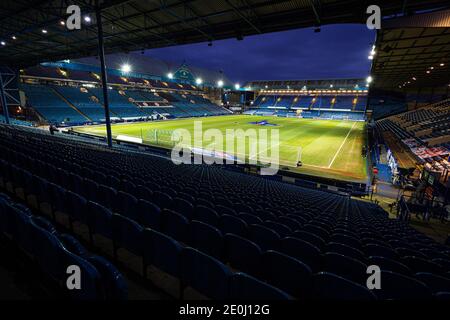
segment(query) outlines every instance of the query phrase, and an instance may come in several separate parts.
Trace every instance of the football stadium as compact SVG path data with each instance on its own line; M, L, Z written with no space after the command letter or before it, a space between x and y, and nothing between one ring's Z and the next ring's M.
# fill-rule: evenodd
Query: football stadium
M342 1L199 0L185 1L100 0L96 1L4 1L0 9L0 300L126 301L145 300L165 315L213 317L200 311L212 299L217 315L263 316L277 313L280 300L288 300L293 313L313 301L382 301L391 300L450 301L450 4L446 1ZM240 301L232 311L224 311L225 301ZM255 308L246 308L245 301L256 302Z
M204 129L211 128L216 128L225 134L227 129L237 126L242 129L252 128L256 125L273 125L280 131L279 159L278 164L293 171L317 175L323 177L333 177L365 183L367 175L365 159L361 157L361 152L364 141L364 122L343 121L278 118L264 122L267 118L263 116L237 115L210 117L201 120ZM195 119L190 118L180 120L149 123L117 124L112 126L113 136L121 138L132 137L142 140L145 144L171 148L175 143L171 138L173 131L179 128L183 128L193 132ZM74 129L78 132L101 136L106 136L105 126L88 126ZM224 146L219 151L214 145L208 148L212 141L203 141L203 149L225 152ZM302 169L297 167L298 161L302 161ZM192 132L191 137L195 136Z

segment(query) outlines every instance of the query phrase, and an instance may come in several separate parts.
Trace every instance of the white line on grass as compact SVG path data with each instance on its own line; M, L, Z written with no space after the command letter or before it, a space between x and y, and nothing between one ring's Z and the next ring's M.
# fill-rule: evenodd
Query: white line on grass
M353 126L352 126L344 140L337 151L328 167L328 168L332 168L330 167L332 166L334 162L341 150L349 136L353 129L356 124L356 122L354 122Z
M254 155L250 157L249 156L249 160L253 160L257 157L264 152L267 152L273 148L280 145L282 143L277 143L272 146L267 147L265 150L261 150ZM259 148L259 144L258 142L258 146Z

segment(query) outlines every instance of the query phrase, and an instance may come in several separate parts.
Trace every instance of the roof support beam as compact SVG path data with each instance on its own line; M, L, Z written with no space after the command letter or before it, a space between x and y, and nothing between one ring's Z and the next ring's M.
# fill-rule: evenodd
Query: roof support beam
M225 1L233 10L236 14L240 17L251 27L258 33L260 34L262 33L260 29L251 21L241 13L241 10L240 10L235 6L231 2L230 0L225 0Z
M309 0L310 4L311 7L314 13L317 24L319 27L321 24L321 19L318 10L317 6L318 7L320 7L320 0Z
M107 77L105 59L103 37L103 30L102 23L101 10L98 8L96 12L96 16L98 32L97 31L98 41L98 51L100 60L101 74L102 85L103 93L103 102L105 114L106 129L107 135L107 143L110 148L112 148L112 135L110 117L109 105L108 94Z

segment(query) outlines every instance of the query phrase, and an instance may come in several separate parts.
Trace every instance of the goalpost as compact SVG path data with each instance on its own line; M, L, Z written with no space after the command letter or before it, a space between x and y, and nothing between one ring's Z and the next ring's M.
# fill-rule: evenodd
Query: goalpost
M175 141L172 141L173 130L172 130L151 129L146 133L145 140L152 144L160 146L169 147L174 147L175 145L179 140L180 139L175 139Z

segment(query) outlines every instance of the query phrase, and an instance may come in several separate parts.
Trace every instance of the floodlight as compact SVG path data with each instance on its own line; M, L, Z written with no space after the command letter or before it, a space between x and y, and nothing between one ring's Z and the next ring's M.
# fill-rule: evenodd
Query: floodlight
M124 64L123 66L122 64L121 70L122 72L127 73L131 71L132 69L130 65L128 64Z

